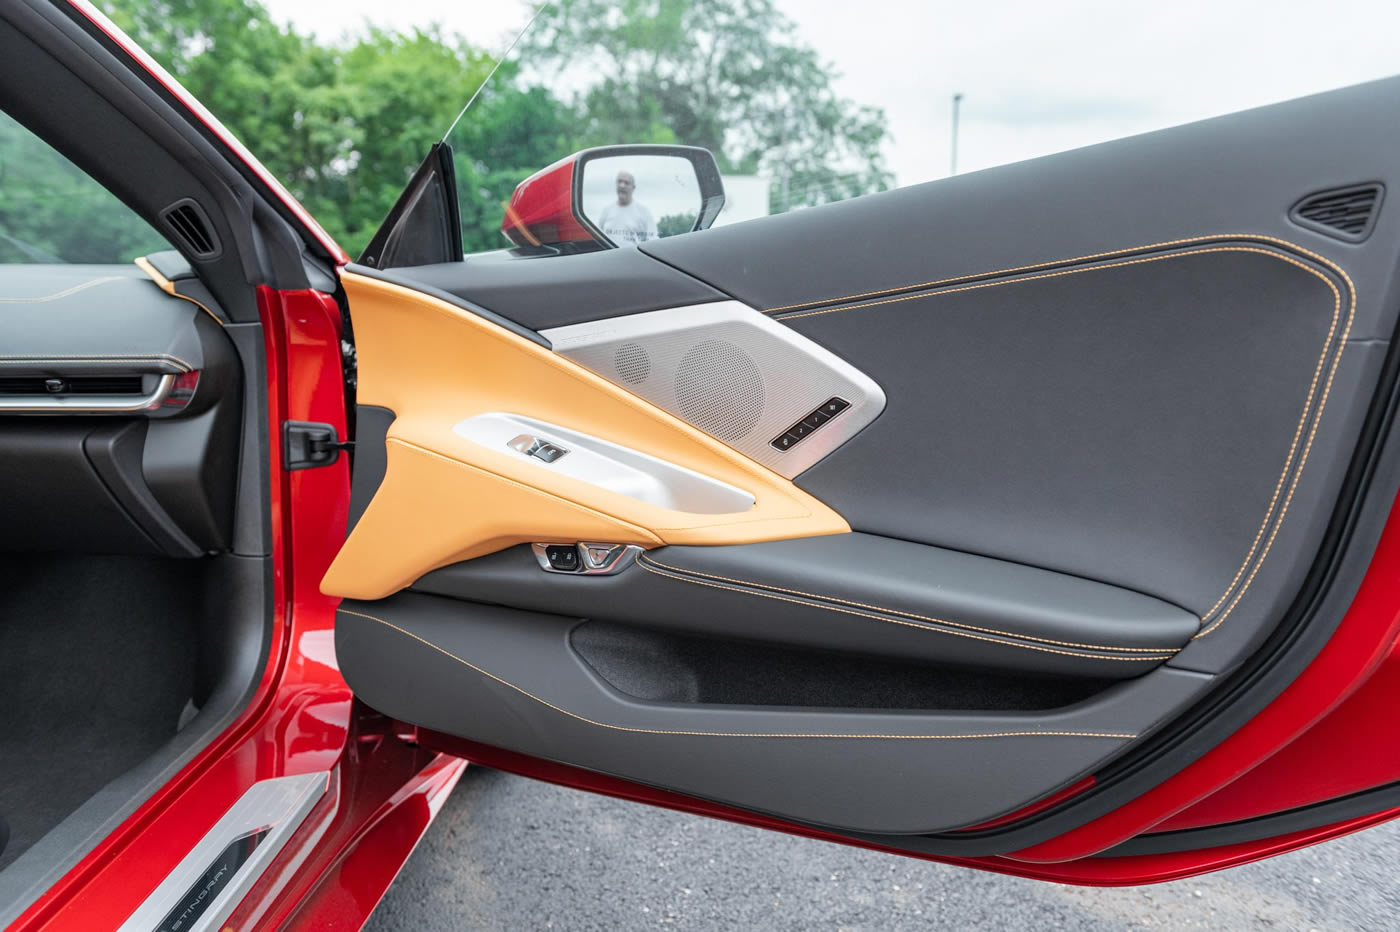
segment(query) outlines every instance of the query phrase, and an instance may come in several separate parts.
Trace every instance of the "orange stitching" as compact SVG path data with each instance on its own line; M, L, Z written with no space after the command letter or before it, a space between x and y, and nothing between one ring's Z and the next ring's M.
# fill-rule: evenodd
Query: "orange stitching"
M660 576L697 585L777 600L799 605L910 627L918 630L955 636L982 641L998 645L1086 659L1127 662L1163 661L1173 658L1175 652L1126 657L1106 657L1085 653L1061 650L1029 644L1020 644L955 630L944 630L913 622L880 616L830 605L815 604L766 592L746 590L688 578L661 571L639 560L638 564L647 572Z
M31 304L44 303L60 299L98 285L122 279L126 276L105 276L72 286L64 290L50 295L33 298L14 298L10 297L0 298L0 304Z
M1356 302L1355 284L1344 269L1322 256L1283 239L1253 234L1237 234L1182 239L1137 248L991 272L983 275L1009 274L1018 271L1206 240L1248 239L1280 244L1308 256L1329 268L1345 281L1351 299L1337 354L1334 358L1296 471L1275 522L1274 510L1293 464L1298 442L1308 421L1318 382L1331 349L1341 311L1341 295L1336 286L1320 272L1292 258L1262 249L1243 247L1215 247L1185 251L1163 256L1153 256L1079 269L1070 269L1004 281L985 282L926 294L909 295L875 302L788 315L784 320L884 305L997 286L1217 252L1251 252L1284 261L1320 278L1334 293L1333 315L1322 353L1314 370L1303 412L1294 433L1287 458L1264 518L1241 565L1219 599L1201 618L1203 624L1228 598L1253 559L1266 529L1274 522L1273 530L1244 584L1222 616L1192 638L1200 638L1214 631L1233 610L1248 589L1270 551L1285 518L1305 466L1354 317ZM940 284L936 281L917 285L770 309L766 313ZM951 282L982 276L974 275L941 280Z
M432 649L490 679L519 693L534 701L568 717L597 727L624 732L666 735L709 737L756 738L870 739L923 740L956 740L990 738L1052 736L1125 739L1137 738L1136 734L1055 731L1035 731L932 735L838 734L759 733L738 733L651 729L617 725L596 721L558 706L460 657L432 642L381 618L338 607L337 612L373 621L398 632Z
M1248 590L1268 554L1281 527L1307 461L1336 372L1354 319L1355 299L1354 284L1344 270L1338 269L1346 282L1352 295L1351 309L1339 343L1340 348L1334 359L1324 386L1317 413L1305 444L1294 480L1290 487L1278 519L1260 556L1244 585L1226 610L1207 628L1193 636L1193 640L1205 636L1218 628L1233 611Z
M941 619L877 605L848 600L829 595L817 594L750 581L709 574L693 569L673 567L658 561L650 554L641 554L638 559L657 567L678 573L696 575L716 580L796 595L820 601L830 601L932 623L1054 645L1111 651L1142 653L1174 652L1179 648L1165 647L1128 647L1061 641Z
M1211 241L1246 240L1262 241L1285 246L1330 265L1328 260L1289 241L1260 234L1214 234L1176 239L1157 243L1002 269L964 275L847 295L842 297L827 298L765 309L763 313L775 313L826 304L833 304L846 301L986 277L1002 275L1066 264L1088 261L1111 256L1127 255L1132 253L1181 245Z
M1218 252L1247 252L1256 253L1284 261L1326 280L1319 272L1292 258L1260 248L1223 246L1177 252L1160 256L1150 256L1081 268L1073 268L999 281L980 282L955 288L948 288L928 293L910 294L878 301L785 315L783 321L859 309L933 298L945 295L1111 269Z

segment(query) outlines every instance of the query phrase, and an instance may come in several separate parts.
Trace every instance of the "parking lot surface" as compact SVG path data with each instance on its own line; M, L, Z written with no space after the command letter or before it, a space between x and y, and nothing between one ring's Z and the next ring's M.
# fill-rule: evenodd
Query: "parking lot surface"
M1272 860L1186 881L1135 888L1097 889L1049 884L940 865L794 837L587 794L471 766L366 928L373 931L484 929L624 930L665 928L718 930L811 929L1109 930L1127 928L1317 930L1391 930L1400 928L1400 821Z

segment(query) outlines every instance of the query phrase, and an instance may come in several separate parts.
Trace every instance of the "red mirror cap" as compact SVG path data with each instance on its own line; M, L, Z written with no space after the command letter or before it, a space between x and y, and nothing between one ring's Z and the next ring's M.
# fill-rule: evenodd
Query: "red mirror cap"
M577 153L564 158L532 175L517 186L506 208L501 228L506 237L518 246L539 246L592 240L593 236L579 221L573 211L573 190Z

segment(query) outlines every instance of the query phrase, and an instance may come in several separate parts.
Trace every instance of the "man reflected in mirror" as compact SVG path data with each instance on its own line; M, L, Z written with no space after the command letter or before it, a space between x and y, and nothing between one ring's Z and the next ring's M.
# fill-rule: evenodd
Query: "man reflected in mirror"
M615 184L617 199L603 208L600 214L598 226L607 237L619 245L626 243L635 244L658 238L658 230L656 220L648 208L634 199L636 184L634 175L627 170L618 171Z

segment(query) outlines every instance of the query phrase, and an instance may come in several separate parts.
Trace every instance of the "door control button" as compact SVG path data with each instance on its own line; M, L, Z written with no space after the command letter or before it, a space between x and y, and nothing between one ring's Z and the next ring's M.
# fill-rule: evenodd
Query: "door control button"
M531 455L547 463L551 463L555 461L568 453L567 450L554 444L547 442L542 442L540 445L531 451Z
M643 549L639 545L599 542L582 542L571 545L532 543L531 549L540 568L547 572L584 576L605 576L620 573L632 565Z
M516 436L506 443L509 448L527 456L531 456L547 463L552 463L568 453L568 450L553 443L529 434L522 434Z
M511 439L507 444L509 448L526 455L530 455L542 445L543 441L529 434L522 433Z
M798 442L817 430L849 407L850 403L839 397L832 397L792 427L784 434L770 441L770 446L780 451L786 451Z
M575 545L550 545L545 548L547 561L552 569L562 572L577 572L580 568L579 550Z
M602 569L609 565L622 548L620 544L594 544L590 543L582 545L587 569L593 570Z

